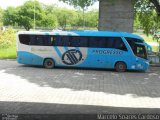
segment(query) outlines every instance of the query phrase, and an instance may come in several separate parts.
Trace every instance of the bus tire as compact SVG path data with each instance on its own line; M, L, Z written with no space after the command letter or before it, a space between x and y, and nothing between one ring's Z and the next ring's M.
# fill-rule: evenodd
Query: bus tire
M127 68L126 64L123 62L117 62L115 66L115 70L118 72L125 72Z
M49 58L48 58L44 60L44 62L43 66L48 69L50 69L54 68L55 64L53 60Z

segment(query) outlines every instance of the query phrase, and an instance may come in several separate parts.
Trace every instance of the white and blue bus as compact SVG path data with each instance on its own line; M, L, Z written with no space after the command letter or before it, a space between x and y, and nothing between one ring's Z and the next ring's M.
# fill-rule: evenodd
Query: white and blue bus
M18 63L22 64L35 65L40 65L46 68L63 67L72 67L95 68L99 68L114 69L117 71L122 72L128 70L136 70L145 71L149 68L149 63L147 55L147 49L148 45L144 41L144 39L139 36L130 33L120 32L95 31L55 31L49 32L27 31L21 31L23 32L18 32L17 37L17 59Z

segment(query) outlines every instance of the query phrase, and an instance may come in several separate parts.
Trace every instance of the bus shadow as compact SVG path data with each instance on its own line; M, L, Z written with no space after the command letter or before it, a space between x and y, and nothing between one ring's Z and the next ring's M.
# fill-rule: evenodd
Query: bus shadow
M52 69L60 69L65 70L63 69L68 70L91 70L102 71L113 72L117 73L121 73L122 72L118 72L114 69L109 69L105 68L107 69L99 68L87 68L81 67L83 68L68 67L56 67ZM20 66L27 67L36 68L47 69L43 67L44 66L30 65L22 65ZM146 71L130 70L125 71L127 72L136 73L146 73ZM124 73L123 71L122 73Z
M120 73L116 72L113 70L92 69L88 69L80 68L82 69L67 68L63 68L47 69L40 67L22 65L18 65L17 68L13 68L7 69L6 68L5 73L12 74L26 80L31 83L35 83L37 85L41 87L61 88L67 88L72 90L73 91L84 91L84 90L96 92L102 92L108 94L126 95L129 94L133 95L135 97L148 97L155 98L160 97L160 86L159 88L160 82L160 75L159 68L154 68L149 71L145 73L141 72L128 72Z

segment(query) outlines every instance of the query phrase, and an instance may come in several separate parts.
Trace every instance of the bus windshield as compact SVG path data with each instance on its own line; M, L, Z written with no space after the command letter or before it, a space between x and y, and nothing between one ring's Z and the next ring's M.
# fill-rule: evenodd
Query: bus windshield
M139 39L131 38L127 38L126 36L125 40L126 39L132 49L133 53L134 51L135 56L145 59L147 59L147 53L146 48L144 44L144 41L143 41Z
M134 54L138 57L145 59L147 59L147 55L146 48L144 45L139 44L135 44L134 48L133 49Z

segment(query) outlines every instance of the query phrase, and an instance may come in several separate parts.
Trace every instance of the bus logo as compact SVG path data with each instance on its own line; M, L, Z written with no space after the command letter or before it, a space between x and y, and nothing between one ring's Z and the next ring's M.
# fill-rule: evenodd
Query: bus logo
M82 54L79 50L73 49L66 51L62 56L62 60L64 64L69 65L74 65L78 63L82 60Z

